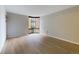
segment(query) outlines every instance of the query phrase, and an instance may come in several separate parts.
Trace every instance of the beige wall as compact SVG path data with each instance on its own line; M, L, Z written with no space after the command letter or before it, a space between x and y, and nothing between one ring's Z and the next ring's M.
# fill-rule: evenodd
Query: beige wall
M1 51L6 39L6 23L5 20L6 22L5 14L6 16L6 12L4 6L0 6L0 53Z
M28 18L27 16L17 14L11 13L8 12L7 15L7 26L6 24L7 28L7 37L9 38L13 37L17 37L25 35L27 35L28 31L27 25L29 24L27 24Z
M41 29L40 28L41 32L42 33L46 33L51 36L53 37L60 38L64 40L79 44L79 7L77 7L79 6L68 9L58 12L56 12L56 13L44 16L41 17L41 27L40 25Z

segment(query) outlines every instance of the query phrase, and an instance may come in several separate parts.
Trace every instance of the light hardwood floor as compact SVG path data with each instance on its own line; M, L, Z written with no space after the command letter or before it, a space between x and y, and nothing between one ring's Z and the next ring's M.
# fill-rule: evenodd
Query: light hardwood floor
M78 45L71 43L67 42L54 38L44 35L38 34L32 34L30 35L17 38L15 38L7 39L5 44L1 53L10 54L66 54L75 53L79 53L79 45Z

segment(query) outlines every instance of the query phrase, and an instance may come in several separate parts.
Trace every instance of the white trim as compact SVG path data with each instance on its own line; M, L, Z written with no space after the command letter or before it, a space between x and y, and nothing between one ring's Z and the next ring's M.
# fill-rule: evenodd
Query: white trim
M54 36L46 34L45 35L55 38L62 40L75 44L79 45L79 43L75 42L65 39Z

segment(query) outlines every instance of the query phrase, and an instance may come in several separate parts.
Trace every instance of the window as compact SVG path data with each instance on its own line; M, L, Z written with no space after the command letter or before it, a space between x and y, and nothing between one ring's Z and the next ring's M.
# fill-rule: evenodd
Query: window
M35 17L29 16L28 24L29 34L34 33L39 33L40 21L40 17Z

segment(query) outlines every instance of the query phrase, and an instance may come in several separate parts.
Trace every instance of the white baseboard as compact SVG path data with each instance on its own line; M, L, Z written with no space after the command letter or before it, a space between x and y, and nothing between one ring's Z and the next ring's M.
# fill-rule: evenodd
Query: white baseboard
M62 38L50 35L46 34L49 36L55 38L62 40L75 44L79 45L79 43L71 41L66 39L62 39Z

